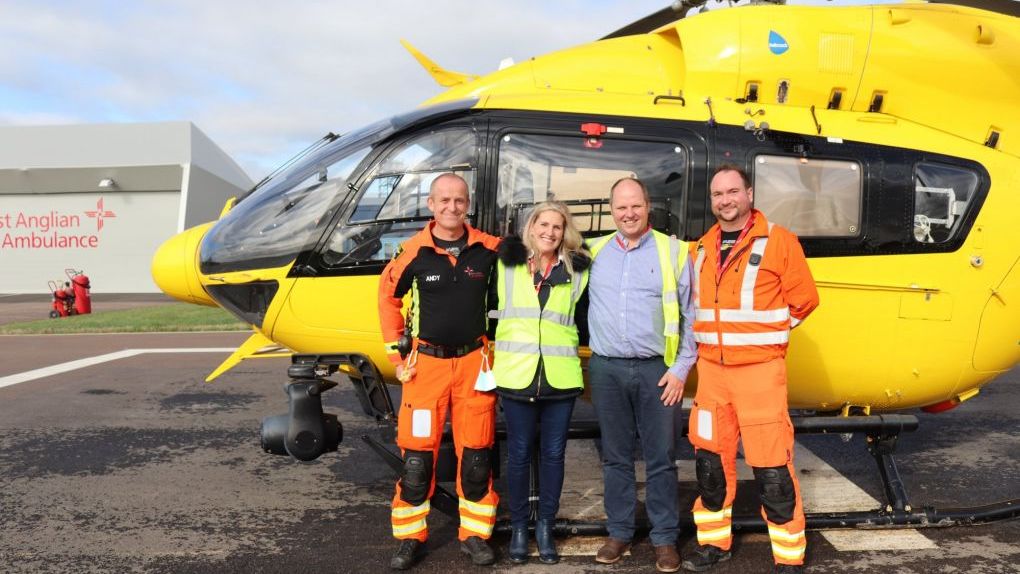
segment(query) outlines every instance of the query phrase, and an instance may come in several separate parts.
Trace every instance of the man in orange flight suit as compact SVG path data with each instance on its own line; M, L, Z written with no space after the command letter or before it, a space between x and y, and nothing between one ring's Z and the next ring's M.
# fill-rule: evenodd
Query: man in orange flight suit
M719 166L710 184L711 207L718 221L693 248L695 312L694 336L698 344L698 387L690 417L689 438L696 450L696 473L699 491L693 510L698 546L682 564L689 571L703 571L730 557L732 508L736 490L736 455L738 438L742 441L747 463L753 468L772 545L775 572L794 572L802 570L806 545L804 516L799 486L793 467L794 430L788 413L785 358L790 330L803 320L819 305L818 293L797 237L786 229L768 222L763 213L752 208L753 192L748 175L736 166Z
M379 311L387 355L403 385L396 440L405 464L392 501L391 520L393 535L402 542L391 560L391 569L408 570L418 558L428 535L426 520L435 486L435 464L448 411L452 417L452 430L458 462L456 487L459 503L461 549L478 565L492 564L496 557L487 542L495 522L498 497L492 487L490 451L494 441L495 393L476 389L480 373L487 363L486 318L487 298L499 240L464 223L471 202L466 182L451 172L434 179L427 202L435 218L427 227L406 241L381 274L379 290ZM398 351L398 342L404 334L405 320L401 312L403 297L409 290L412 294L411 351L404 360Z

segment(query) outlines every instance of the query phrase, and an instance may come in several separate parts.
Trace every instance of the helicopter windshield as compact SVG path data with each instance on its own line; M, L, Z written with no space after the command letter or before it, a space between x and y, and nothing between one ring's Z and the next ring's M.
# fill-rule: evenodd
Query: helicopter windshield
M319 238L320 233L350 191L351 178L358 174L357 168L377 144L407 126L423 119L468 108L474 104L470 99L418 110L378 122L335 139L329 136L262 183L241 199L205 236L200 247L200 270L205 274L284 266L292 261L304 249Z

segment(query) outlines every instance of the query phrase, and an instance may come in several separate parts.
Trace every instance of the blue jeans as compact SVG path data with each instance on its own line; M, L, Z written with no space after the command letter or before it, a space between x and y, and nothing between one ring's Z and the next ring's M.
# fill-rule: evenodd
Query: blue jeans
M630 359L608 358L593 354L588 365L593 401L600 425L604 482L604 505L608 520L608 532L611 537L626 541L632 540L635 530L636 484L634 461L636 441L640 438L646 469L646 512L651 523L650 540L655 545L675 544L678 537L678 482L675 461L675 437L677 406L665 407L660 399L662 389L656 385L667 369L661 357L649 359Z
M536 436L539 435L538 487L539 491L538 518L554 520L559 509L559 502L564 479L565 451L570 420L575 401L574 397L562 399L554 399L531 402L503 398L502 403L506 422L508 459L506 476L508 499L512 527L527 527L530 513L531 466Z

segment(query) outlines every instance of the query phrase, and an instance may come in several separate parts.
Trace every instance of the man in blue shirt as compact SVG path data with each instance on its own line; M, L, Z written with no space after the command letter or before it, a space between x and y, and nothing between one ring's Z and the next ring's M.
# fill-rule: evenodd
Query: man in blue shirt
M593 401L601 428L604 483L604 503L608 521L609 538L596 554L597 563L616 563L629 548L635 531L636 483L634 463L636 440L640 439L646 467L646 510L651 523L650 539L655 548L657 569L661 572L677 572L681 563L676 549L679 516L677 475L675 461L675 433L685 380L697 357L692 328L694 310L691 295L692 273L687 244L652 230L649 224L650 203L646 186L635 178L617 180L610 192L610 206L618 232L593 243L594 260L589 281L589 318L591 358L589 370Z

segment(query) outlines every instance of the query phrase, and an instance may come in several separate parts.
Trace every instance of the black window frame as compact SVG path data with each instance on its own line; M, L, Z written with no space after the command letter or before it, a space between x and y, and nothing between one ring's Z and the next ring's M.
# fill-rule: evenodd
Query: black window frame
M675 209L671 207L669 212L676 216L681 232L676 236L689 240L697 237L692 235L692 229L699 229L703 223L702 205L705 198L700 198L695 190L699 188L708 189L704 174L709 161L710 135L697 130L700 124L694 122L653 118L550 112L497 112L490 116L489 149L490 155L488 176L491 192L488 199L494 204L485 214L485 228L500 231L501 222L496 220L496 187L498 176L499 144L505 134L564 136L577 137L579 141L585 137L580 128L582 124L594 122L613 127L624 127L624 133L606 133L599 137L606 140L627 140L678 145L683 147L685 155L683 181L679 187L678 196L666 198L677 203ZM608 187L605 192L608 199Z
M798 234L798 238L828 240L854 240L862 237L865 231L864 221L866 216L865 205L865 199L867 195L867 186L868 178L867 165L859 159L855 158L840 157L831 155L812 155L806 159L821 161L836 161L854 164L859 167L861 189L858 198L859 219L857 233L853 235L804 235ZM798 160L804 156L787 153L766 153L757 153L750 157L749 162L754 168L748 172L755 190L755 195L757 199L757 188L754 184L757 176L757 159L762 156L787 158ZM784 223L770 219L770 221L782 225ZM770 214L764 212L766 217ZM759 207L754 204L755 209Z

